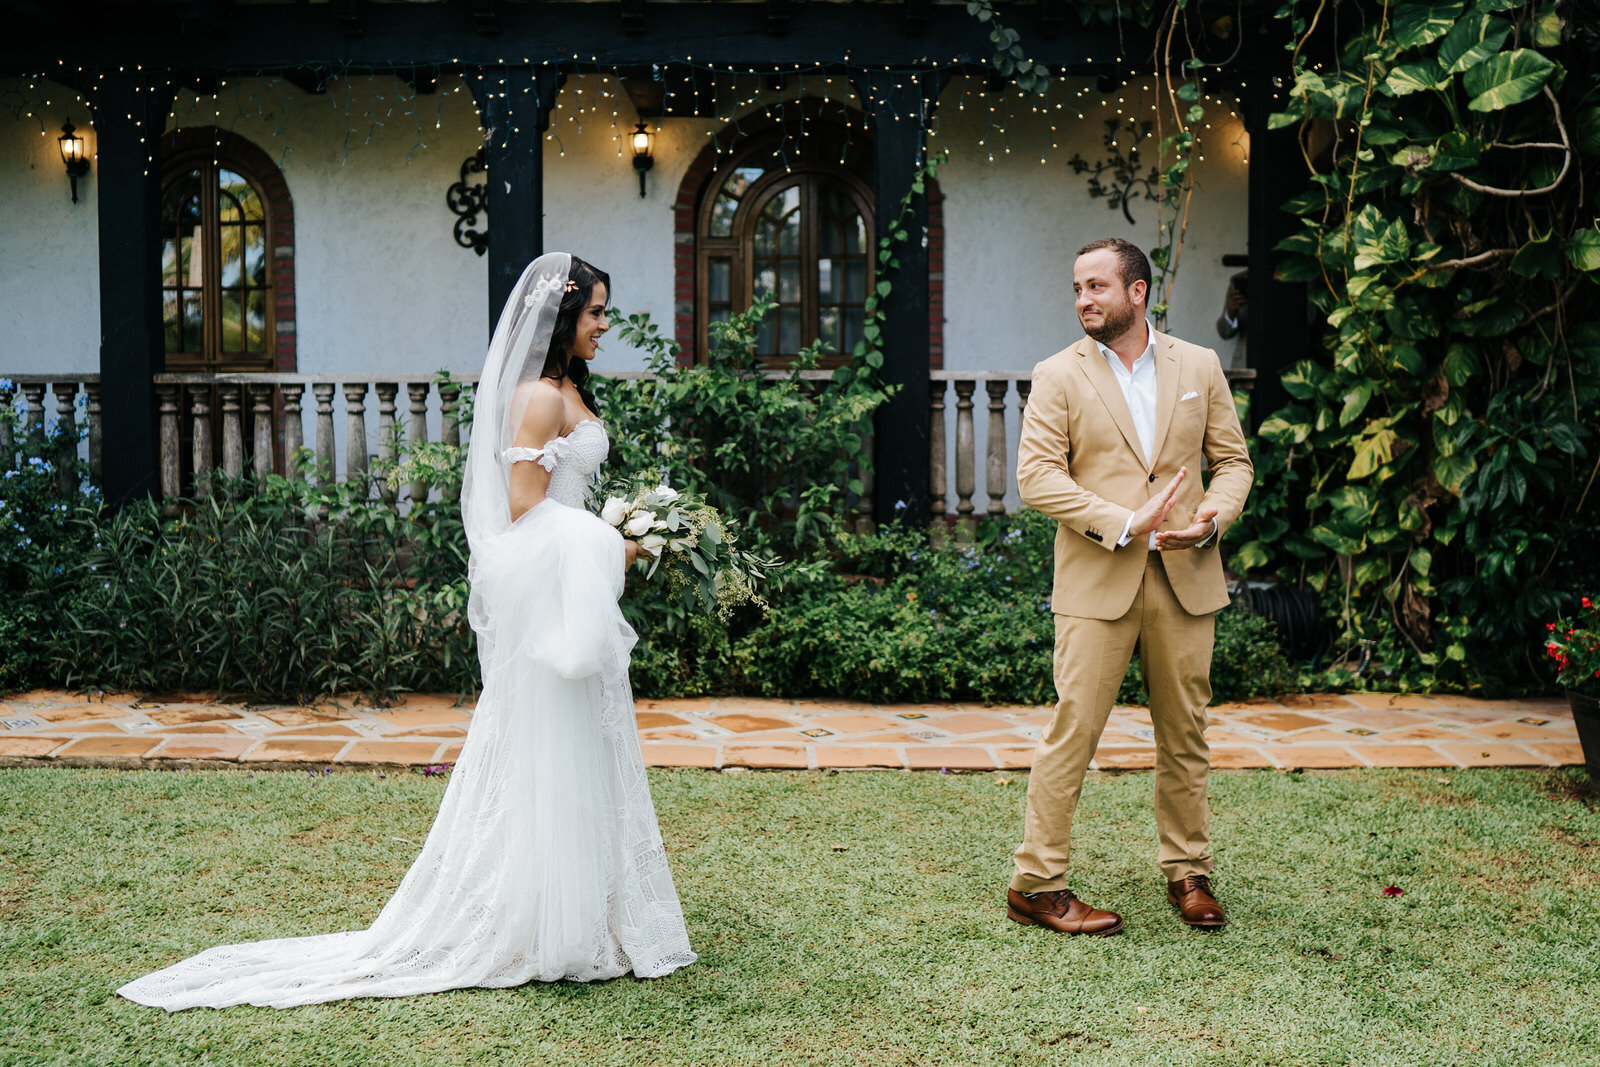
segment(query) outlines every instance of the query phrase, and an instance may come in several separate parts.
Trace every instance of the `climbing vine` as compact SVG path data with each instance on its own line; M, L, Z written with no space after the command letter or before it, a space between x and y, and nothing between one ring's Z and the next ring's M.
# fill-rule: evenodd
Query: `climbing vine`
M1473 687L1537 678L1541 622L1600 584L1594 544L1599 543L1600 324L1591 313L1600 280L1600 240L1593 169L1600 158L1600 49L1594 0L1558 4L1529 0L1398 0L1366 9L1371 18L1346 40L1331 43L1327 3L1295 0L1279 13L1294 20L1295 77L1288 106L1270 125L1300 132L1310 187L1286 206L1302 218L1302 228L1282 244L1279 277L1306 283L1319 321L1318 355L1294 365L1282 378L1292 402L1262 423L1258 478L1265 491L1236 535L1235 568L1303 580L1318 591L1336 624L1345 665L1364 665L1386 683L1440 681Z

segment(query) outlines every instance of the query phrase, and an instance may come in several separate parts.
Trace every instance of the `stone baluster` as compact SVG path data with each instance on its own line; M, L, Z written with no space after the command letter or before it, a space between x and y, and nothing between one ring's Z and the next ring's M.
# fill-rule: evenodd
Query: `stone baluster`
M335 457L334 404L336 385L331 383L314 383L312 387L316 406L316 419L315 448L320 480L324 483L334 480L336 468Z
M192 421L192 461L195 483L195 493L198 498L209 495L212 489L212 473L216 464L213 448L211 421L211 388L204 385L190 386L190 402Z
M930 417L929 520L938 523L943 521L946 513L947 467L945 417L945 407L946 382L933 379L930 383Z
M239 385L220 385L219 389L221 400L221 413L223 433L223 447L222 466L225 473L230 479L239 479L243 476L244 454L242 417L243 387Z
M155 388L158 406L160 481L165 514L172 515L178 512L178 499L182 493L181 480L179 417L180 386L173 384L157 384Z
M1030 379L1022 379L1017 381L1019 416L1019 428L1022 418L1025 414L1032 383Z
M42 382L26 382L21 385L24 396L24 409L22 426L25 433L42 429L44 424L44 398L47 386Z
M973 408L973 396L976 386L976 380L957 380L954 387L957 395L956 449L957 537L959 541L970 539L972 532L973 495L975 490L975 442Z
M343 387L347 410L346 469L346 481L363 481L367 478L369 459L367 448L364 404L368 386L365 382L346 382Z
M858 498L857 517L855 525L856 532L864 534L871 533L875 526L873 517L874 505L875 475L872 462L874 454L874 435L872 422L869 418L863 424L860 435L862 461L858 467L861 490Z
M283 442L284 468L286 473L292 473L294 468L295 455L304 445L302 414L302 404L305 387L303 383L286 383L279 386L279 391L284 407Z
M460 427L456 417L460 394L460 383L450 382L440 384L441 408L441 440L447 445L460 447ZM444 495L446 500L453 502L459 499L459 485L446 488Z
M57 408L57 427L59 443L53 460L57 467L57 490L64 496L75 493L78 487L75 403L78 385L75 381L55 382L51 387L56 396Z
M273 422L273 387L269 384L251 384L249 390L252 399L253 421L253 470L257 480L263 480L274 472L273 445L275 436Z
M102 412L100 384L98 380L85 382L84 386L86 401L86 415L88 430L88 455L90 479L98 485L102 475L103 447L103 435Z
M427 420L427 403L431 388L429 382L415 382L406 384L409 398L409 424L408 431L410 444L413 448L428 441ZM429 489L425 480L419 478L410 484L409 495L413 504L420 504L426 501Z
M380 476L378 482L380 499L392 506L397 502L397 491L390 483L388 474L398 463L398 441L396 420L398 384L390 382L377 382L374 387L379 401L378 435L382 457L379 463Z
M985 386L989 398L988 409L986 460L986 494L989 498L987 513L991 515L1004 515L1004 498L1007 488L1005 401L1008 385L1005 379L986 381Z
M11 420L5 416L10 414L13 409L15 390L13 385L8 379L0 379L0 470L10 470L16 467L15 443Z

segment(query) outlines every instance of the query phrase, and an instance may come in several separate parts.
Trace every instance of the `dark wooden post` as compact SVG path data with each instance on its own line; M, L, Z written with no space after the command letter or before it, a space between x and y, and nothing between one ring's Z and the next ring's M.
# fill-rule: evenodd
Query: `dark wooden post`
M1284 202L1305 188L1306 168L1295 127L1273 130L1266 128L1270 113L1285 107L1287 77L1264 74L1252 74L1244 103L1245 120L1250 139L1248 182L1248 323L1246 335L1247 365L1258 372L1251 401L1252 430L1290 399L1281 384L1282 370L1309 354L1306 285L1279 281L1274 275L1280 256L1274 246L1300 228L1297 218L1282 208Z
M170 89L132 74L117 73L98 78L91 96L96 134L101 344L100 357L103 439L112 445L104 451L102 478L106 499L118 504L159 490L159 432L153 376L164 368L159 262L161 174L159 142L172 101Z
M490 334L524 267L544 251L543 218L543 141L564 75L549 65L530 69L482 69L467 80L477 102L484 133L487 209L489 223L488 270L489 330Z
M891 290L880 306L885 318L883 330L884 382L900 386L894 397L878 410L875 421L875 518L881 523L893 520L902 505L913 522L928 516L930 456L930 363L928 221L926 192L912 196L910 217L903 224L907 237L893 245L897 265L878 277L891 283ZM924 162L927 130L944 76L933 74L866 72L855 81L872 125L875 155L875 244L894 232L902 199L912 187Z

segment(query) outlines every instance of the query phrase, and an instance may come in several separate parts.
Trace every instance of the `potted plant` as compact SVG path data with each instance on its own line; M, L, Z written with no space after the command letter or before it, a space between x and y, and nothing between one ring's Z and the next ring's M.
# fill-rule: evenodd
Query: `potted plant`
M1589 773L1595 781L1600 782L1600 605L1589 597L1583 597L1579 611L1572 618L1562 617L1547 625L1546 651L1558 667L1557 681L1565 688L1574 717Z

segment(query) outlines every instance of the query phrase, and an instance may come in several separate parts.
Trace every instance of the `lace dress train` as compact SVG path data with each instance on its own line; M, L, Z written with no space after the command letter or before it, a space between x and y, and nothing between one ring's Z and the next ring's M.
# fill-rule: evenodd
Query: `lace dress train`
M617 532L581 507L584 487L606 454L608 443L600 424L587 422L540 450L508 449L504 460L532 459L553 470L549 496L487 545L475 546L470 614L479 639L485 686L424 849L372 926L359 931L216 947L120 987L127 999L169 1010L242 1004L282 1007L359 997L394 997L470 986L507 987L529 982L663 976L695 961L659 833L637 738L626 665L635 637L616 606L623 579L623 548Z

